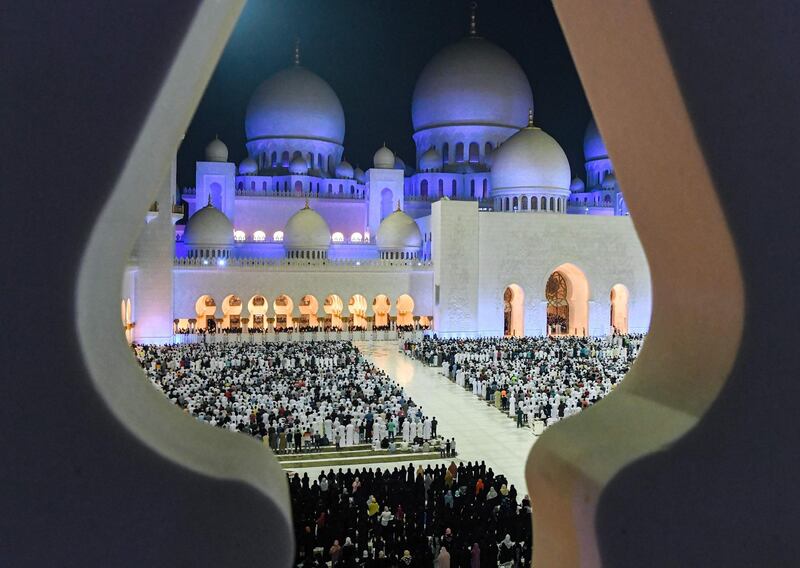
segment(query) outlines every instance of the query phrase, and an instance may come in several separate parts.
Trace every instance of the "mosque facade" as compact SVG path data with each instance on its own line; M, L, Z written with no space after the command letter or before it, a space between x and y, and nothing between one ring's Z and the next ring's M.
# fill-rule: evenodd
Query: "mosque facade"
M651 304L649 268L595 121L588 125L584 142L585 179L573 174L560 144L535 124L533 95L527 77L512 56L476 33L473 19L469 36L439 52L422 71L415 88L411 111L417 156L408 164L385 145L375 151L372 165L364 171L348 162L344 148L345 114L338 97L328 83L302 64L298 46L291 66L266 79L251 96L245 119L247 157L237 165L228 160L228 148L219 138L210 142L196 168L196 186L177 191L174 172L146 216L122 286L122 318L130 341L171 342L178 331L218 328L277 330L302 327L339 328L425 327L443 334L566 334L589 335L645 331L649 323Z

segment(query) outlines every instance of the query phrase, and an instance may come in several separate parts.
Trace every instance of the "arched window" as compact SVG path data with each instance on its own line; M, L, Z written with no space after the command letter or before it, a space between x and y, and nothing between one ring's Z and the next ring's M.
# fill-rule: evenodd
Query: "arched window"
M253 240L256 242L264 242L266 239L266 235L264 231L258 230L253 233Z
M338 192L340 195L343 194L343 184L339 184Z
M287 151L283 151L281 157L281 162L284 167L288 167L289 163L289 152Z
M509 199L507 196L504 201L504 209L505 211L509 211L510 209L510 204Z
M331 238L332 242L336 243L340 243L344 242L344 237L342 233L340 232L334 232L331 236Z
M554 211L555 209L555 201L553 197L550 197L550 211Z
M542 196L540 199L540 208L542 211L546 211L547 209L547 202L546 198Z
M457 182L454 178L452 181L451 188L451 199L455 199L457 196Z
M530 202L532 212L533 211L537 211L538 209L538 199L534 196L532 196Z
M444 183L443 179L439 179L438 182L438 196L441 198L444 194Z
M271 167L273 168L277 166L277 152L273 151L271 155L270 164Z
M488 179L484 178L482 182L482 199L487 199L488 197Z
M319 169L323 169L324 165L323 155L320 152L317 156L317 166Z
M604 198L604 202L607 204L611 204L611 196L608 194L606 194Z
M490 155L493 150L493 147L491 142L486 142L485 145L484 153L484 157Z
M296 180L294 186L294 191L299 194L303 192L303 186L301 180Z
M517 211L519 208L519 204L518 197L514 196L512 202L512 207L514 211Z
M470 163L478 163L480 159L480 145L476 142L471 142L469 145L468 155L468 159Z
M464 146L463 142L459 142L456 144L455 151L455 162L459 163L464 161Z
M256 189L255 186L255 181L251 181L251 190L255 190Z
M470 196L471 198L475 198L475 181L476 180L472 179L470 181Z
M428 197L428 180L424 178L421 182L420 187L420 193L421 197L426 198Z
M242 242L246 240L246 236L244 231L240 230L235 230L234 233L234 240L238 242Z
M242 190L243 190L243 182L241 181L239 181L237 185L237 189Z
M328 194L331 194L332 192L332 184L329 183L328 186Z
M445 142L442 147L443 164L445 164L445 165L449 163L449 143Z
M283 231L277 231L273 233L273 241L276 242L282 242L284 238L284 234Z
M521 210L526 211L528 208L528 200L527 196L522 196L521 199Z
M268 187L267 186L267 181L263 181L262 184L262 191L267 191Z
M350 242L353 243L359 243L363 242L363 238L362 234L358 232L354 232L351 236L350 238Z
M314 154L310 152L307 155L307 161L309 165L309 169L314 168Z

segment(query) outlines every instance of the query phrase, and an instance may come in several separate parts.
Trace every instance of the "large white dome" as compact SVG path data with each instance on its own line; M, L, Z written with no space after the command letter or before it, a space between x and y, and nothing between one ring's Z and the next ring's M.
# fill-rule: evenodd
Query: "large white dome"
M395 155L385 144L376 151L373 157L373 161L375 169L393 169L395 165Z
M595 121L593 117L587 127L584 138L584 157L586 161L590 161L598 159L604 159L608 158L608 153L604 142L600 134Z
M285 248L289 250L318 250L327 249L330 244L330 230L326 221L306 203L305 207L293 215L287 222L284 229L283 243Z
M228 148L219 138L215 138L206 146L205 153L206 161L213 162L227 162L228 156Z
M197 248L204 247L233 246L234 242L233 226L229 219L219 210L209 203L208 205L194 213L187 222L182 239L186 245Z
M529 109L533 108L532 90L525 74L514 58L501 48L482 38L471 36L443 49L426 65L417 81L412 101L412 123L415 131L438 126L468 124L493 125L520 128L526 126Z
M558 142L538 127L529 126L521 130L501 145L494 153L491 174L492 191L535 188L540 189L569 190L571 183L571 173L568 159Z
M329 141L338 144L343 144L345 132L345 121L343 109L337 96L329 84L317 75L303 67L296 65L271 76L258 87L252 96L247 107L245 122L246 138L250 141L262 138L306 138Z
M386 217L380 224L376 236L377 246L379 250L403 251L409 249L419 249L422 245L422 236L419 228L415 220L404 212L399 209Z

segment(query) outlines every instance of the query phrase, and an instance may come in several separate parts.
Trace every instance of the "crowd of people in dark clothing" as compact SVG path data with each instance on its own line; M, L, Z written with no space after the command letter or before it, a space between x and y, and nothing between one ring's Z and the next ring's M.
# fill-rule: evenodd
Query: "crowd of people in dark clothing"
M520 496L514 486L483 463L452 463L448 466L405 467L328 471L312 481L307 474L290 476L289 480L297 546L295 565L305 567L365 568L416 567L458 568L505 567L521 568L530 564L532 539L531 502L527 495Z

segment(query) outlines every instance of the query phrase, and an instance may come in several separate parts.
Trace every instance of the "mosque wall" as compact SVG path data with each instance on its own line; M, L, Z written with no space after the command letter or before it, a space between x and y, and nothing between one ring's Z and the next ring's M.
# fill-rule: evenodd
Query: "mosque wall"
M322 306L326 297L331 294L338 295L346 307L350 298L357 294L364 295L370 308L367 315L372 315L371 308L373 299L380 294L388 295L392 305L390 315L397 315L396 304L397 298L404 294L410 295L415 303L414 315L431 315L433 311L432 299L433 271L399 267L395 270L373 270L363 268L357 271L344 269L334 270L329 267L321 270L258 270L227 267L223 269L174 269L175 318L186 318L195 317L195 303L200 296L207 294L214 298L217 304L217 317L221 317L222 299L231 294L237 294L245 307L249 299L258 294L265 296L270 307L268 317L274 316L273 303L278 296L286 294L294 301L295 315L299 314L297 306L303 295L312 294L319 303L319 315L324 316ZM246 315L246 306L241 315Z
M628 327L630 332L642 332L648 328L652 306L649 266L630 217L609 217L481 212L478 225L480 254L476 271L480 276L478 287L480 299L478 321L480 330L503 334L503 292L508 285L517 284L524 292L524 330L527 335L545 334L547 307L545 288L550 274L564 263L572 264L577 278L583 273L588 284L588 333L592 335L608 334L610 330L611 287L621 283L629 290Z
M234 228L245 232L248 239L252 239L253 232L260 230L265 232L267 240L271 240L274 233L283 230L289 218L305 206L305 197L277 197L273 198L236 196L236 213ZM363 235L366 228L367 206L365 200L337 199L309 199L310 206L326 220L332 233L341 232L348 243L353 233L358 232Z
M434 267L434 328L441 333L473 333L478 331L479 277L477 272L479 248L478 207L476 202L464 202L444 200L433 203L431 216L432 256Z
M220 210L233 221L235 213L234 199L235 195L235 183L234 178L236 171L236 166L229 162L216 162L200 161L196 163L195 197L194 206L189 212L190 216L196 210L206 206L209 201L209 195L213 205Z
M402 171L393 169L371 168L366 172L368 200L367 224L372 234L376 232L381 221L395 210L399 201L402 209L404 202L404 177Z

